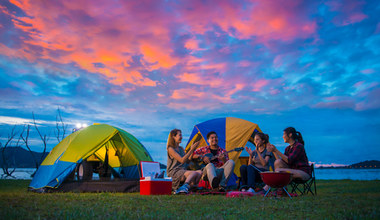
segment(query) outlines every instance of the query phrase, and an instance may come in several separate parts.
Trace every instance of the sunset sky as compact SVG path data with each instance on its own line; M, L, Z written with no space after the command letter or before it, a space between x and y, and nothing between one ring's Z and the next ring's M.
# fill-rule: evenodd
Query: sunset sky
M13 126L17 132L21 132L23 125L31 123L33 113L43 134L50 135L48 152L58 143L54 133L58 107L61 112L69 134L76 124L106 123L123 129L137 137L148 149L155 160L166 164L166 141L170 130L174 128L182 129L184 137L182 147L186 144L194 125L207 120L220 117L238 117L258 124L262 130L270 135L270 141L282 151L287 147L282 138L282 130L292 125L303 134L306 143L305 147L310 161L320 164L351 164L365 160L380 159L380 4L376 1L343 0L339 1L257 0L208 0L153 0L147 1L97 0L0 0L0 142L4 144ZM43 144L33 127L30 138L30 144L35 151L42 151Z

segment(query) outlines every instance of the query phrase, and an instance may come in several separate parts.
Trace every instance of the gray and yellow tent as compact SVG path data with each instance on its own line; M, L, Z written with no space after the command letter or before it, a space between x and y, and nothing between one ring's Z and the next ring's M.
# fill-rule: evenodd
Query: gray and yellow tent
M107 163L107 168L112 169L113 174L122 179L139 179L139 161L152 161L151 156L142 144L131 134L121 129L105 124L96 124L83 129L71 134L55 146L39 167L32 181L29 186L29 189L34 190L50 188L58 188L69 175L76 169L77 165L90 158L94 158L103 163ZM98 191L102 191L100 188Z

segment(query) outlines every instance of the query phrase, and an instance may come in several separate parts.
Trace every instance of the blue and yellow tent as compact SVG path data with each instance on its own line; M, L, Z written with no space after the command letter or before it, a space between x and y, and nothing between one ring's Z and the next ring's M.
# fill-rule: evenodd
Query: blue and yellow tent
M32 189L38 189L46 187L55 188L59 187L69 174L73 172L77 165L89 157L94 157L103 162L107 160L108 165L121 177L127 179L139 179L139 173L138 167L140 161L152 161L152 158L143 145L131 134L119 128L104 124L96 124L83 129L71 134L64 139L57 145L51 151L39 167L32 181L29 186Z
M253 142L252 135L256 132L261 132L261 130L257 124L242 119L231 117L226 117L224 118L218 118L206 121L195 125L188 142L186 146L186 150L188 150L195 140L200 140L200 144L199 147L201 147L209 145L206 138L207 134L211 131L215 131L218 136L218 145L222 148L228 151L232 150L232 149L246 146L246 145L249 140ZM240 176L240 170L241 163L239 159L241 152L232 151L228 154L230 159L233 159L235 162L235 169L234 171L237 176Z

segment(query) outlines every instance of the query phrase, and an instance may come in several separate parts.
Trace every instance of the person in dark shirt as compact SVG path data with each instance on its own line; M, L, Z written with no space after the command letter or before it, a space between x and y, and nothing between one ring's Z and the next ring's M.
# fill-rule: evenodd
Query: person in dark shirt
M275 155L276 159L274 164L275 168L275 171L287 171L293 174L293 178L296 178L304 180L308 180L311 176L311 167L310 167L304 146L304 142L302 136L300 132L296 131L296 129L292 127L289 127L284 130L283 135L284 142L289 144L285 151L283 155L275 146L271 145L267 146L267 149Z
M273 163L274 157L272 152L267 151L266 147L269 143L269 136L266 134L260 132L255 134L254 138L254 142L256 149L252 151L250 148L246 147L246 151L250 154L249 158L248 165L242 165L240 168L242 191L246 191L254 193L257 182L262 182L259 171L269 171L269 164Z

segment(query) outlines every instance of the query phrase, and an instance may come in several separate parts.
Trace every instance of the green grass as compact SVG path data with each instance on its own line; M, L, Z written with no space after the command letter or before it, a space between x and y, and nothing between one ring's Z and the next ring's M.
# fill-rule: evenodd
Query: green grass
M268 198L258 197L236 198L228 198L224 196L216 195L203 196L199 195L179 196L141 196L137 193L63 193L41 194L27 192L27 187L30 181L22 180L0 180L0 213L1 219L126 219L143 219L147 218L160 219L203 219L207 218L218 219L272 219L276 218L287 219L380 219L380 181L355 181L347 180L325 181L317 181L318 196L307 195L293 198Z

